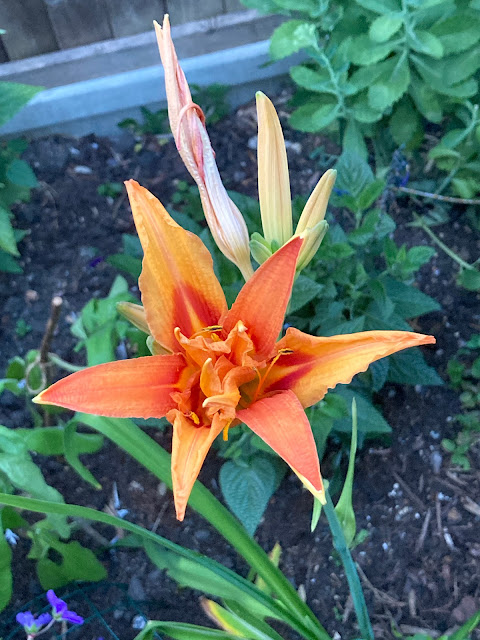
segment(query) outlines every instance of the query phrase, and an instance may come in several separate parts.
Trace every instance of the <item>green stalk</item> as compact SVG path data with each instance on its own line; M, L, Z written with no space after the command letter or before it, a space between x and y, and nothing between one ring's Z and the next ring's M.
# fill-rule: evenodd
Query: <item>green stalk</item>
M60 368L61 368L69 372L75 372L83 370L88 367L82 366L78 366L68 362L59 357L58 355L53 353L49 353L48 356L49 360Z
M373 632L362 588L357 570L350 551L347 544L342 527L338 518L330 495L328 489L325 490L326 503L324 506L324 511L332 534L334 547L339 555L344 568L348 583L362 638L362 640L374 640Z
M207 520L238 552L246 561L263 579L278 599L284 604L286 609L297 622L296 629L308 640L331 640L329 635L310 609L300 598L294 588L284 575L270 560L265 552L244 529L239 522L213 495L204 485L196 481L189 500L189 505ZM77 414L78 420L103 434L124 450L169 487L172 488L171 471L171 456L164 449L145 433L131 420L107 418L84 414Z
M415 216L416 220L415 226L418 226L423 229L432 240L435 243L453 260L462 268L468 270L475 270L475 266L466 262L444 243L440 239L431 229L428 225L427 226L419 216Z

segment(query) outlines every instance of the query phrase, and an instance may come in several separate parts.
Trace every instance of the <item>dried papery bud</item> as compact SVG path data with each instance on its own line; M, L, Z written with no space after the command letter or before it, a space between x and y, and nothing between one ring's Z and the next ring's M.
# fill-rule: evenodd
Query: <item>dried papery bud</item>
M205 216L215 241L222 252L227 258L237 265L245 279L250 278L253 273L250 261L250 255L248 229L241 213L229 197L221 180L215 160L215 156L205 126L205 120L200 107L193 102L188 84L183 71L179 64L171 36L168 15L165 15L162 28L155 21L155 27L160 54L164 67L169 119L174 138L179 152L186 167L198 186Z

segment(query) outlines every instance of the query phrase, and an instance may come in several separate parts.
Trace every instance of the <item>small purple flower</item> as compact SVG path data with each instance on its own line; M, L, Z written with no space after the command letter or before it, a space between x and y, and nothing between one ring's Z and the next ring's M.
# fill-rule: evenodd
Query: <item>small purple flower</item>
M41 630L41 628L48 624L52 620L52 616L48 613L40 614L37 618L29 611L21 613L16 614L16 621L24 627L25 632L29 634L36 633Z
M52 608L52 614L54 619L58 621L64 621L80 625L84 623L84 619L75 612L69 610L66 602L57 597L53 590L49 590L47 593L47 598Z

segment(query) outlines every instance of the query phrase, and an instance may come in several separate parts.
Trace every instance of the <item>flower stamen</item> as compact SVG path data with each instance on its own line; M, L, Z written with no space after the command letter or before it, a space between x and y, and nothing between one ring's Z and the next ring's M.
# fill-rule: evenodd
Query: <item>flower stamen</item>
M233 420L234 419L232 419L228 421L223 430L223 439L224 441L228 441L228 435L229 429Z
M272 368L278 360L282 355L287 355L293 353L293 349L285 348L284 349L280 349L278 353L272 360L263 376L257 371L259 378L259 383L253 398L252 403L256 401L260 392L264 385L265 381L269 374Z
M200 424L200 420L198 416L195 412L191 411L190 411L185 415L189 418L194 422L194 424L198 426Z

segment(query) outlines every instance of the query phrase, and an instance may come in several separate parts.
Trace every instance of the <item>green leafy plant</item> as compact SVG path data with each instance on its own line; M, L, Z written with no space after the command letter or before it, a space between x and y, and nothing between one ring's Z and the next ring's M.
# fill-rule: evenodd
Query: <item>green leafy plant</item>
M79 341L74 349L79 352L83 347L86 351L86 359L89 366L111 361L116 359L116 351L121 345L126 357L126 345L128 344L133 355L146 355L150 353L145 345L145 334L131 325L119 315L116 306L118 302L136 302L135 298L129 293L127 281L121 276L117 276L107 297L103 299L91 299L85 306L71 328L72 333Z
M30 333L32 329L31 325L22 318L20 318L16 323L15 327L15 331L16 335L20 338L24 337Z
M460 429L454 439L446 438L442 440L442 446L451 456L451 465L468 470L472 467L468 453L480 443L480 334L475 334L448 364L448 372L451 384L454 389L461 391L460 398L463 412L453 418Z
M123 192L124 188L123 184L116 182L107 182L98 186L97 191L99 195L114 199L120 196Z
M465 99L477 100L478 86L476 75L479 68L480 8L477 4L440 0L421 2L405 0L349 0L343 3L287 0L242 0L245 5L270 13L283 13L293 18L280 25L271 36L270 51L271 59L278 60L303 49L308 57L306 61L291 68L290 75L299 88L294 100L295 110L289 120L293 127L306 131L334 129L339 122L344 148L366 155L364 137L373 138L374 145L387 128L395 143L417 146L423 137L423 120L439 124L446 113L462 115L461 104Z
M2 585L0 589L0 610L4 609L12 597L12 556L10 546L20 536L31 541L29 558L36 561L37 574L42 587L46 589L63 586L74 580L102 580L106 575L105 569L90 550L73 541L67 541L74 529L65 516L52 514L31 523L10 507L0 505L0 565L2 569ZM35 498L47 499L59 504L64 502L62 495L45 481L41 471L32 458L32 454L63 456L71 459L79 455L98 451L103 443L103 437L95 434L68 433L69 424L52 427L24 428L14 429L0 426L0 486L3 493L11 495L17 491ZM51 559L52 550L58 554L60 561ZM4 532L10 532L5 539Z
M18 273L22 271L15 258L19 256L17 244L28 232L14 229L12 222L13 214L10 207L17 201L29 201L31 189L37 185L37 180L29 164L21 159L21 155L28 145L24 140L17 139L6 142L0 142L0 271ZM0 126L7 122L35 95L40 91L42 87L6 82L0 82Z

